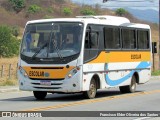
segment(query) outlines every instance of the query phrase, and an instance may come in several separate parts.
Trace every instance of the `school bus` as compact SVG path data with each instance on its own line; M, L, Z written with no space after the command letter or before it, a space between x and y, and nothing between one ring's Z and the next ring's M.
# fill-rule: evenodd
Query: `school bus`
M145 24L132 23L127 18L114 16L78 16L74 18L67 18L47 19L27 21L20 49L18 77L20 90L28 91L32 91L36 99L44 99L48 93L77 93L82 92L86 98L90 99L95 98L98 89L104 89L114 87L118 87L122 93L133 93L136 89L136 85L146 83L149 79L151 75L151 33L150 26Z

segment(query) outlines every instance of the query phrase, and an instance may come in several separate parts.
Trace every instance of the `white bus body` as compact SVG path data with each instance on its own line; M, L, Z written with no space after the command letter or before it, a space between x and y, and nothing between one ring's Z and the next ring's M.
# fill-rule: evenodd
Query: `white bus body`
M48 92L57 93L68 93L83 92L87 98L95 98L97 89L103 89L113 87L120 87L120 92L134 92L137 84L142 84L147 82L151 75L151 47L150 40L151 42L150 26L143 24L131 23L127 18L111 16L77 16L77 18L36 20L27 22L21 46L19 62L19 68L18 75L20 90L33 91L34 95L37 99L44 99Z

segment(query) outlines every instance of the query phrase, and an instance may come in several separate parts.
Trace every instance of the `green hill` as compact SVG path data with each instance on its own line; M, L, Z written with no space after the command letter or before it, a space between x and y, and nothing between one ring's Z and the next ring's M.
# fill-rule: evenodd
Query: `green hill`
M98 4L91 6L84 5L80 6L76 4L74 4L69 0L1 0L0 3L0 24L5 24L11 26L16 26L20 27L21 31L21 35L22 35L24 27L27 21L31 20L40 19L55 18L59 18L74 17L78 15L85 15L89 14L98 15L116 15L116 13L115 12L108 9L101 9L99 5ZM153 41L157 41L158 39L158 24L155 24L139 20L134 17L129 13L128 12L122 16L129 18L131 22L140 23L145 23L150 25L152 29L152 39ZM24 4L20 4L19 2L19 6L21 6L21 8L16 8L16 5L11 2L16 1L24 2Z

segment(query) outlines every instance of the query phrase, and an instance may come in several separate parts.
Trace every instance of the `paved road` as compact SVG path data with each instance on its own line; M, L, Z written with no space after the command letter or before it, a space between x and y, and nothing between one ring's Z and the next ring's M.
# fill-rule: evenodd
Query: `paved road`
M83 99L83 98L82 94L48 94L46 99L43 101L38 101L33 97L32 92L19 91L17 92L8 92L0 93L0 111L53 111L160 111L160 81L158 78L157 80L153 79L147 83L143 85L137 86L137 92L132 94L122 94L120 93L118 88L113 88L108 90L104 90L98 91L96 99L89 100ZM137 119L137 117L131 117L125 118L127 117L124 118L128 120ZM153 118L149 117L148 119L156 120L160 119L160 118ZM62 119L69 120L72 118L55 118L58 119ZM98 119L100 118L96 118L88 117L87 120L92 119ZM125 119L121 117L122 118L108 118L111 119ZM140 119L146 119L146 118L147 117L143 117ZM100 119L106 119L104 117Z

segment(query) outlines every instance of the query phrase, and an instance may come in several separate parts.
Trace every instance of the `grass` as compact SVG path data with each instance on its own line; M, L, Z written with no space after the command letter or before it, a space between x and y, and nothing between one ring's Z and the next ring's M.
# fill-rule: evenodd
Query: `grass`
M16 71L17 67L18 57L15 57L11 58L0 58L0 72L1 74L2 64L4 68L3 73L3 77L1 78L0 76L0 86L11 86L18 85L18 80L16 78ZM9 75L9 64L13 65L11 67L11 77L12 78L8 79L9 78L8 73Z
M160 70L155 70L157 71L152 71L151 75L154 76L160 76Z
M3 66L3 77L7 77L9 72L9 66L11 63L11 76L14 76L16 73L17 65L18 61L18 57L15 57L11 58L0 58L0 73L2 69L2 64Z
M8 79L6 78L1 78L0 81L0 86L13 86L18 85L18 80L15 78Z
M16 64L18 61L18 57L14 57L12 58L0 58L0 65L5 64Z

